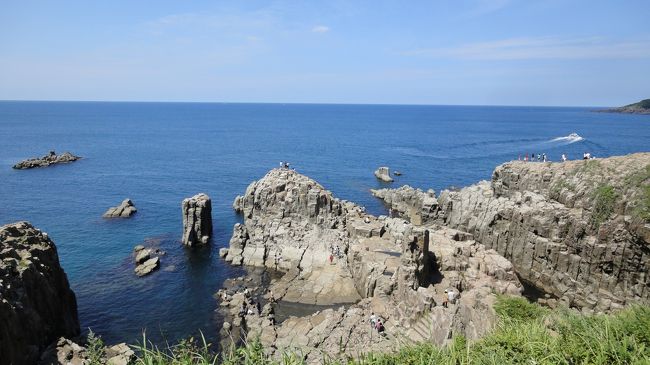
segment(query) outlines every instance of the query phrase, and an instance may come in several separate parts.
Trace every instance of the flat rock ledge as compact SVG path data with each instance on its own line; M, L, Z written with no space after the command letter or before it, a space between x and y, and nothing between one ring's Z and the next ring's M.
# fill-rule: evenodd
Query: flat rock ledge
M379 167L374 173L375 177L380 180L386 182L392 182L394 181L392 177L390 175L390 171L389 167Z
M19 162L12 167L15 169L27 169L34 168L45 167L56 164L74 162L81 158L72 154L68 152L65 152L59 155L56 154L55 151L50 151L49 154L41 157L27 159Z
M185 246L194 246L200 244L207 244L212 234L211 198L206 193L201 193L189 198L182 200L183 228L183 234L182 241Z
M134 270L135 274L140 277L145 276L151 273L156 270L160 267L160 256L165 255L165 252L159 249L151 248L146 248L142 245L137 245L134 249L134 260L136 266Z
M138 211L131 200L127 198L127 199L123 200L121 204L115 207L109 208L103 215L104 218L127 218L131 216Z

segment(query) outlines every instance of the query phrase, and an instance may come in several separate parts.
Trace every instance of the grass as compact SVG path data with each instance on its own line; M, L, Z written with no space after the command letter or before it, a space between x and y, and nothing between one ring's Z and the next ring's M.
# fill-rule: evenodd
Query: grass
M594 204L590 222L593 228L598 229L602 223L608 219L614 211L614 208L617 196L616 192L612 186L604 184L598 187L594 193Z
M448 365L495 364L564 364L568 365L589 364L605 365L614 364L650 364L650 307L634 306L614 314L606 315L586 315L564 308L551 310L528 302L524 298L502 296L498 298L495 308L499 318L497 326L490 334L475 342L469 342L462 336L456 336L448 346L440 347L428 343L405 347L395 353L387 354L370 353L358 358L324 361L327 365L414 365L435 364ZM279 359L273 359L267 356L261 344L257 341L221 354L212 353L203 335L199 341L189 339L161 350L144 339L143 346L133 346L138 355L133 364L152 365L281 365L303 364L302 355L288 353ZM91 342L90 348L96 348Z
M632 213L637 217L646 222L650 222L650 163L637 172L626 177L624 181L625 183L625 189L630 190L638 189L640 192L640 196Z

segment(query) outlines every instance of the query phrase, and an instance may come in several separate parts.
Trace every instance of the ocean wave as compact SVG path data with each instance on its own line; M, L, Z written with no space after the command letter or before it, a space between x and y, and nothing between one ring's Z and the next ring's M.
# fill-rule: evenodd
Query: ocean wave
M549 142L565 142L569 144L582 141L584 140L584 138L576 133L572 133L567 136L559 137L553 139Z

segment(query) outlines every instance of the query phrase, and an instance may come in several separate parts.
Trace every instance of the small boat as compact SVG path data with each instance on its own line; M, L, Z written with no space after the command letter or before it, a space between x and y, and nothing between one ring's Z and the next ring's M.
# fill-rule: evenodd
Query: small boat
M403 174L399 171L395 171L392 173L396 176L400 176Z

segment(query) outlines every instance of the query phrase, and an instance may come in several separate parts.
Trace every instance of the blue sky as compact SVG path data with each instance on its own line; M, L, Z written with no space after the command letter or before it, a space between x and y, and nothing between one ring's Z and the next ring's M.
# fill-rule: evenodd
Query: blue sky
M0 0L0 100L82 100L360 103L508 105L566 105L603 106L624 104L650 97L650 5L647 0L453 0L419 1L132 1L12 1Z

